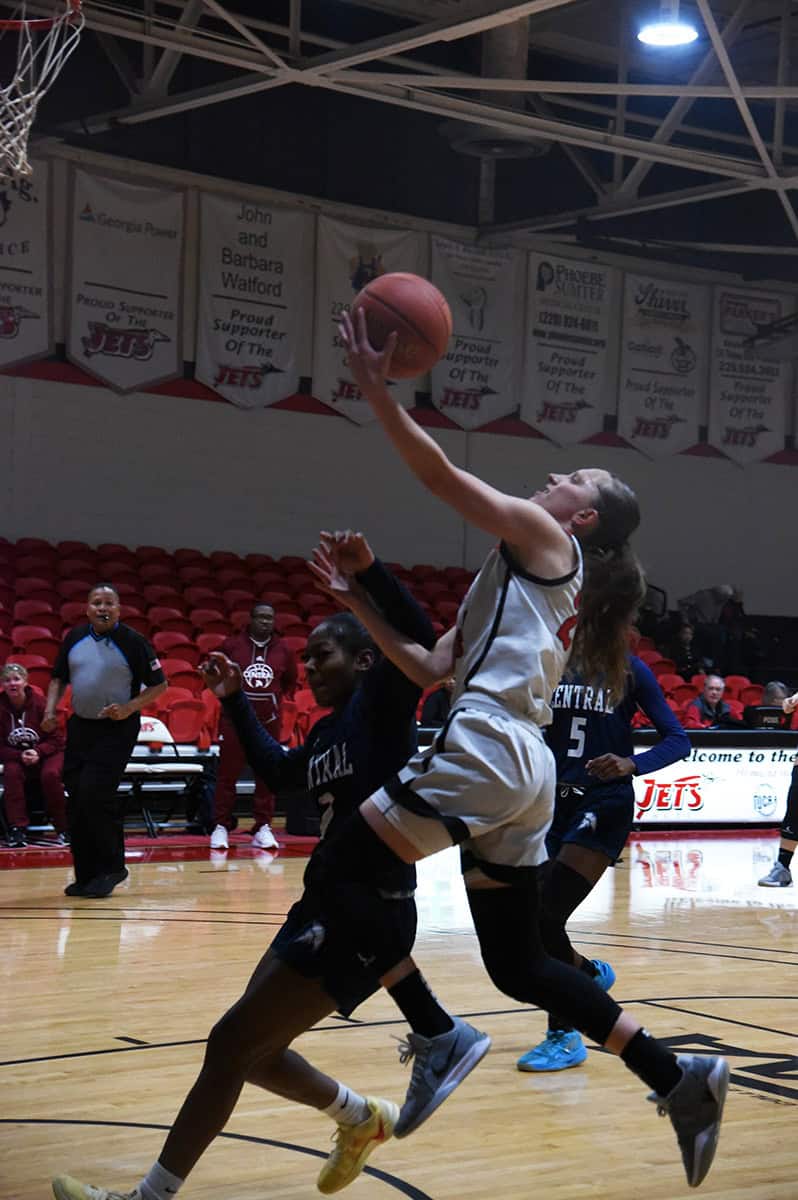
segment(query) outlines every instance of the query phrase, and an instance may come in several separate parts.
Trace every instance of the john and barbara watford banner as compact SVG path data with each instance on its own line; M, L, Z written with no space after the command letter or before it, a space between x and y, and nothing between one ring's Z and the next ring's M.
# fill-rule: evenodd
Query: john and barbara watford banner
M310 375L311 351L314 220L309 214L268 207L243 199L229 199L203 194L201 198L201 232L196 377L230 402L247 409L266 406L297 392L300 375Z

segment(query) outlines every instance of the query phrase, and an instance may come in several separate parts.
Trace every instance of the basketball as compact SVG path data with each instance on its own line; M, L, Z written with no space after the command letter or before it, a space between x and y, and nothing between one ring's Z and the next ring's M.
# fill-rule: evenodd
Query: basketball
M364 310L369 341L375 349L382 349L390 333L395 331L399 336L392 358L389 375L393 379L408 379L423 375L445 354L452 331L452 319L449 305L440 291L426 279L410 273L389 273L372 279L357 295L352 305L353 321L355 312L360 308Z

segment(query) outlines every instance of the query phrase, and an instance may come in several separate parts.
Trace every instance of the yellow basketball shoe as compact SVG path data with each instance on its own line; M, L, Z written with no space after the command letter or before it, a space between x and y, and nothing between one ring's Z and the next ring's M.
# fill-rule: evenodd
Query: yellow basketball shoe
M52 1189L56 1200L141 1200L141 1195L137 1187L129 1192L122 1193L82 1183L66 1174L53 1178L52 1183Z
M388 1100L365 1097L371 1115L358 1125L339 1125L334 1135L335 1144L317 1179L318 1190L325 1195L335 1193L348 1185L359 1175L372 1151L380 1144L391 1138L399 1113L398 1106ZM62 1200L83 1200L82 1196L67 1196Z

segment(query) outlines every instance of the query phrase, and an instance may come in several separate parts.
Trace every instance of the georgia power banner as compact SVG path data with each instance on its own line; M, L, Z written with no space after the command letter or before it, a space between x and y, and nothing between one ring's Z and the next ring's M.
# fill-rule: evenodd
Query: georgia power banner
M68 358L121 393L135 390L182 375L182 264L184 203L183 192L128 184L75 170L73 174L73 200L67 346Z
M704 422L709 341L708 333L709 289L700 285L630 273L624 279L623 321L618 398L618 434L649 457L658 458L685 450L699 442L699 426Z
M373 412L352 380L346 362L346 352L338 332L338 322L343 311L348 310L357 293L373 278L386 273L400 271L424 275L426 271L427 247L426 235L411 232L362 227L320 215L317 224L317 259L313 370L313 393L316 398L360 425L374 420ZM414 403L418 379L390 383L391 394L406 408Z
M314 218L308 214L272 208L251 201L202 194L196 377L231 403L249 409L266 406L297 392L300 375L309 375L312 310Z
M526 351L521 407L521 417L558 445L574 444L602 431L611 382L609 375L609 343L611 319L616 300L617 274L612 268L600 264L533 253L529 255Z
M781 293L756 292L741 288L723 286L715 289L713 306L711 371L710 376L709 443L740 464L761 460L782 449L786 432L787 412L792 381L791 363L754 357L743 345L745 339L759 328L795 310L795 299Z
M49 187L49 163L34 161L32 178L3 184L0 190L0 367L7 367L47 356L54 349L50 299L51 293L49 219L50 196Z
M434 406L463 429L472 430L512 412L518 406L518 395L523 299L522 254L516 249L494 249L432 237L431 279L446 297L452 311L453 331L448 352L431 371L431 398Z

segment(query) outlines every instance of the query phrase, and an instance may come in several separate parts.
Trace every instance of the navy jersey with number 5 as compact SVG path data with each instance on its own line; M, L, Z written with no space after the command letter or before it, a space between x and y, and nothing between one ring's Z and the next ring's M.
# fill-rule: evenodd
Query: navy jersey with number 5
M598 781L584 769L587 762L608 753L634 760L637 775L655 771L689 755L691 748L689 740L668 704L654 675L638 657L630 656L630 675L625 693L618 703L606 689L586 686L577 678L562 681L555 690L551 702L553 722L545 731L546 740L556 759L558 785L565 783L585 789L598 787ZM658 744L640 754L634 754L632 720L638 706L649 717L661 738ZM612 781L614 787L623 782L631 789L631 779Z

